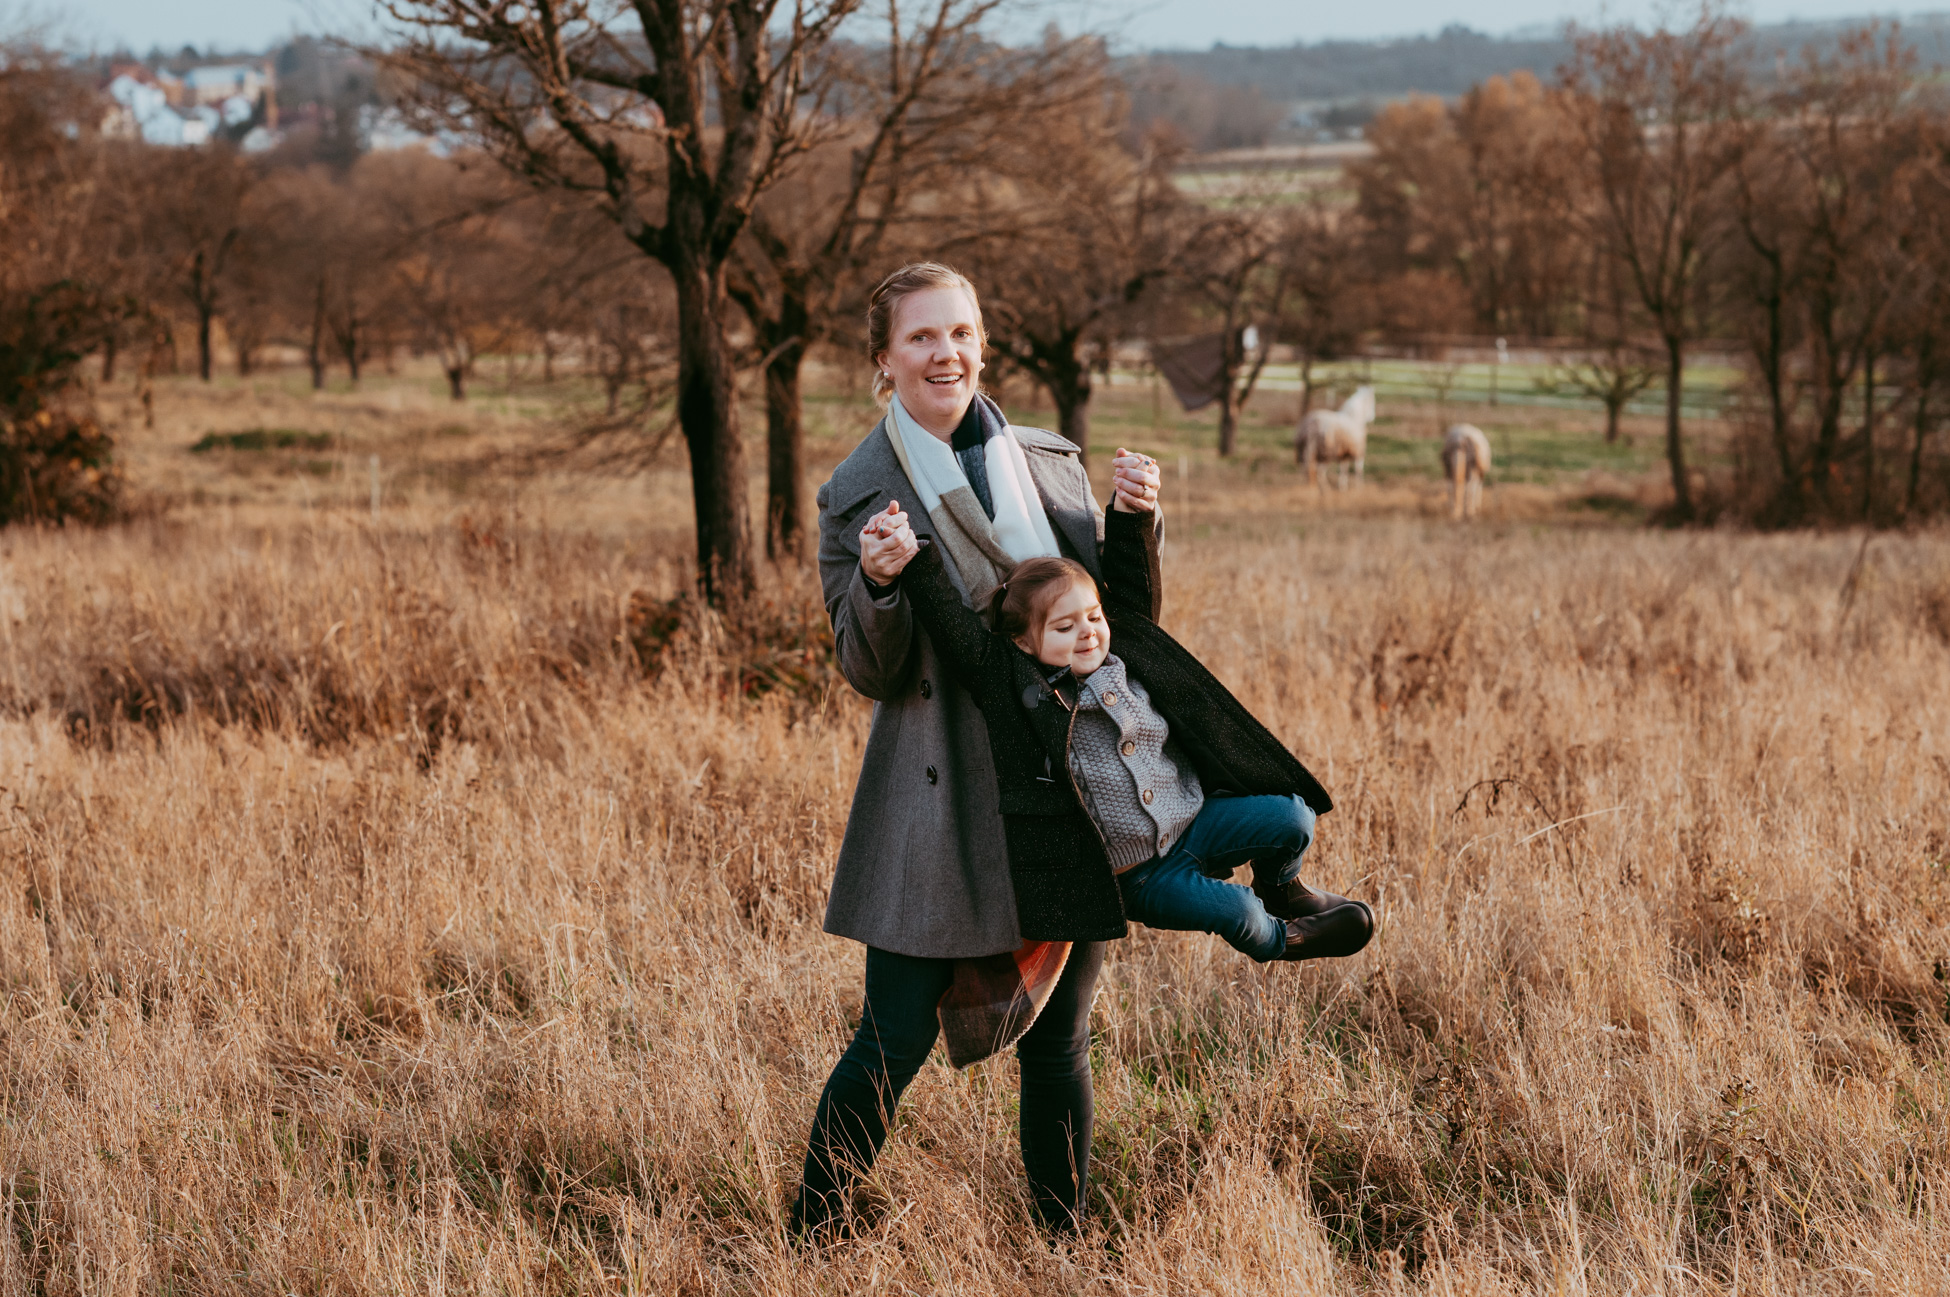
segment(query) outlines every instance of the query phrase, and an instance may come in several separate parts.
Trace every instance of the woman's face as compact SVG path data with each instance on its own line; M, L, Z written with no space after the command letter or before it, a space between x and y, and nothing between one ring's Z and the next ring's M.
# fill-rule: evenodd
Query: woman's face
M958 427L974 395L981 367L982 336L979 315L969 293L956 285L912 292L895 304L889 348L875 360L890 375L905 411L937 438L948 439Z
M1110 632L1097 591L1092 584L1073 580L1048 606L1040 632L1040 642L1032 644L1021 638L1017 643L1048 667L1068 667L1078 678L1087 676L1100 666L1108 655Z

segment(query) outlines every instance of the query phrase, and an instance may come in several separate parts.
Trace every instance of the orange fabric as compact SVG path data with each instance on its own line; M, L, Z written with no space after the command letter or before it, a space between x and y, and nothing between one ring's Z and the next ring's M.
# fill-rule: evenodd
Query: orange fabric
M1011 1046L1027 1032L1050 997L1065 968L1072 943L1026 941L1015 952L955 961L954 978L937 1007L949 1060L956 1067L965 1067Z

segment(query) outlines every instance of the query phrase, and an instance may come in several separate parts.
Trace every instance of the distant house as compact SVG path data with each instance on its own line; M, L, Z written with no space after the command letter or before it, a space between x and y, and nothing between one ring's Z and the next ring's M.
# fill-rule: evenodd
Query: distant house
M239 63L192 68L182 75L184 102L190 106L203 105L218 106L238 96L253 104L274 86L273 76L269 63L245 64Z
M256 152L276 142L275 82L269 64L228 64L191 68L180 77L137 63L115 65L104 91L111 105L102 122L102 134L165 147L195 147L206 143L222 131L236 139L239 131Z

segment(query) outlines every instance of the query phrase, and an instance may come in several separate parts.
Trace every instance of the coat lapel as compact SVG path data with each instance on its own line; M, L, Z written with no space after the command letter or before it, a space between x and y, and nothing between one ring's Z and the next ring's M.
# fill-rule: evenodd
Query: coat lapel
M1057 450L1055 436L1036 429L1013 428L1025 450L1025 459L1053 529L1092 574L1101 575L1099 522L1089 494L1089 481L1071 451ZM883 418L855 453L855 498L868 497L871 505L856 512L862 519L880 510L890 500L900 500L916 533L936 534L937 528L896 457ZM955 589L966 603L969 589L951 554L944 551L945 567Z
M1088 479L1072 452L1057 452L1044 447L1046 440L1054 440L1053 435L1034 429L1014 427L1019 443L1025 447L1025 458L1054 530L1068 542L1075 556L1095 575L1100 575L1100 537L1097 513L1092 508Z
M909 525L916 534L937 535L937 528L894 452L884 417L871 432L861 448L872 450L872 459L863 466L863 479L873 484L873 504L860 512L860 517L869 517L883 509L889 500L898 500L909 517ZM943 545L944 567L952 585L966 603L968 595L967 587L950 550Z

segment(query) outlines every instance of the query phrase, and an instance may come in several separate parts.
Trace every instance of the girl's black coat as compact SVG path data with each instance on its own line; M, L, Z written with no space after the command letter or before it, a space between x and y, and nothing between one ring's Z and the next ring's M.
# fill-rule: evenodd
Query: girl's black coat
M1027 939L1082 941L1121 938L1127 931L1121 896L1100 835L1084 810L1069 773L1068 754L1074 691L1045 684L1046 668L966 608L947 577L939 547L929 543L910 563L899 582L931 639L984 713L992 750L1021 933ZM1316 779L1210 672L1156 624L1161 598L1158 530L1149 516L1110 510L1106 516L1101 597L1112 632L1111 649L1145 688L1208 795L1298 795L1319 815L1331 809L1331 799Z

